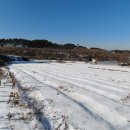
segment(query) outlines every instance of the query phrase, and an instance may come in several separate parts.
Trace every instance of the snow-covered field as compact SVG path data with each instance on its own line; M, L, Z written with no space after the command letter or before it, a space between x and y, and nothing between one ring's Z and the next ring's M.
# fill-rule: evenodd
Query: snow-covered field
M94 65L81 62L55 63L57 62L45 62L41 63L35 62L18 62L9 66L10 71L15 75L17 81L16 86L14 90L19 92L21 96L21 100L26 104L31 104L30 107L21 107L19 106L11 107L8 105L9 110L6 112L15 113L9 122L14 130L45 130L43 129L52 130L130 130L130 68L117 66L118 65ZM3 92L11 89L4 89L8 87L8 84L5 85L3 84L0 89L0 99L3 100ZM18 118L24 113L27 117L31 113L30 119L26 120L15 120L14 118ZM0 102L0 106L1 105L7 109L6 105L2 105L2 102ZM35 113L35 109L39 109L39 113ZM2 123L0 120L0 128L2 128ZM8 122L7 119L4 123ZM0 110L0 114L3 112Z

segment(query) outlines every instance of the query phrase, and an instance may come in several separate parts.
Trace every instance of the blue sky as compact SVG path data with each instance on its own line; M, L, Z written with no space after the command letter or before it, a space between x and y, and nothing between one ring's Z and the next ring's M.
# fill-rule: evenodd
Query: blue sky
M108 49L130 49L130 0L0 0L0 38L16 38L39 39L47 39L54 42L63 43L70 43L81 44L87 47L98 47Z

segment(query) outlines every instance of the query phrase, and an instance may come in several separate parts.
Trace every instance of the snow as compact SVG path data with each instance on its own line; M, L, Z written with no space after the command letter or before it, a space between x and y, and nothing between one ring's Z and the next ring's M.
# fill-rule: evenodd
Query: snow
M6 115L8 111L15 113L23 113L26 117L28 112L34 113L34 107L41 108L40 115L32 114L32 120L28 121L28 123L21 120L16 122L14 120L10 120L11 125L15 124L14 130L17 129L17 130L21 128L25 130L75 130L97 130L95 129L104 130L130 130L130 67L123 67L111 64L103 64L93 65L88 63L78 62L73 62L59 63L48 61L46 62L32 61L30 62L15 62L9 66L9 70L13 73L17 81L16 86L13 91L18 91L22 97L21 100L27 103L28 101L33 104L33 108L22 108L18 106L10 108L9 103L8 105L1 102L2 108L6 108L4 112L0 107L0 113ZM3 102L7 98L3 96L3 90L6 96L7 96L11 89L6 89L10 86L8 84L4 85L4 83L1 87L0 98ZM0 122L0 129L8 121L7 119L4 124ZM13 118L19 118L20 114ZM4 115L0 115L1 118Z
M7 114L9 110L9 108L7 103L8 99L8 94L10 91L10 86L8 85L5 86L5 84L2 84L6 82L3 78L3 80L0 87L0 130L4 129L5 130L10 130L10 124L8 120L7 119L6 113Z

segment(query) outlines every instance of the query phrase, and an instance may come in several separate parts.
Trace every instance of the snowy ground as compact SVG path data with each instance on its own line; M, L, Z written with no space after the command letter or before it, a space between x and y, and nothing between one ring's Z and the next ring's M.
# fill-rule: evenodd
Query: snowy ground
M45 62L41 63L33 62L18 62L9 66L10 71L15 75L17 81L16 86L13 91L18 91L21 97L22 102L28 106L24 107L19 106L11 107L3 102L0 102L3 108L9 108L10 113L15 113L9 122L14 130L50 130L114 130L130 130L130 68L124 67L120 67L116 65L93 65L85 63L80 62L70 63L72 62L65 63ZM0 87L0 99L4 102L3 92L8 93L7 91L12 91L12 90L3 88L9 86L7 84ZM30 118L22 121L21 119L21 114L23 118L23 114ZM0 117L2 117L2 110L0 107ZM3 124L0 120L0 129ZM20 120L14 120L16 117ZM7 119L4 123L8 122Z
M9 107L7 103L8 99L9 99L8 95L10 91L10 85L8 84L9 85L2 84L6 82L4 81L6 80L2 80L2 83L0 87L0 130L10 130L10 123L7 118L6 114L8 113L10 108ZM2 77L5 79L5 75Z

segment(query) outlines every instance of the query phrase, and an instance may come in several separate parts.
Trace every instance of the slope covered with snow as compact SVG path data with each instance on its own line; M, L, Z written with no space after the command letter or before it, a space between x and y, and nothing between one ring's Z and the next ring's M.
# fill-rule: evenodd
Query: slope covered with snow
M130 68L125 68L114 65L93 65L79 62L71 63L72 62L66 63L45 62L43 63L24 62L22 63L18 62L13 64L9 66L11 72L13 72L18 82L19 86L25 89L29 89L31 91L26 91L26 95L29 100L34 101L38 104L43 105L42 109L42 113L44 118L44 120L37 121L33 122L33 126L37 126L37 129L42 129L43 127L39 127L36 125L44 125L44 129L53 130L62 130L66 129L73 130L97 130L95 129L104 130L130 130ZM32 126L31 129L35 129Z

